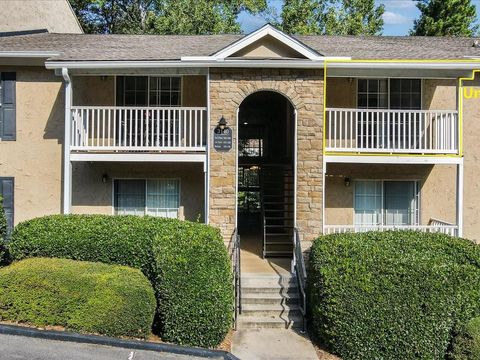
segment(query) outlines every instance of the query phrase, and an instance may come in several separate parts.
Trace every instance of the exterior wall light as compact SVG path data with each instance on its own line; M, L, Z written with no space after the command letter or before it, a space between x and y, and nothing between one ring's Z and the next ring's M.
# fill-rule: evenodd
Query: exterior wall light
M102 177L102 183L107 183L107 182L109 178L107 174L103 174Z
M223 115L222 116L219 121L218 123L218 127L222 130L224 130L226 128L227 124L227 122Z
M344 178L344 183L345 187L350 187L350 184L351 182L349 177L345 177L347 178Z

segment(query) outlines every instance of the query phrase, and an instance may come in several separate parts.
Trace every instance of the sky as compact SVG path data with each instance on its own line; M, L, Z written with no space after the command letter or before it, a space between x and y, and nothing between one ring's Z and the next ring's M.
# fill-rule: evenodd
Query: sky
M408 35L409 30L413 27L413 21L418 17L419 12L415 5L415 1L409 0L375 0L377 4L385 4L385 12L383 16L384 22L384 28L383 35ZM242 30L246 33L248 33L263 25L266 21L260 16L255 16L245 13L239 15L239 20L242 26ZM277 13L280 14L283 0L268 0L270 6L274 7ZM471 0L477 7L477 14L480 14L480 0Z

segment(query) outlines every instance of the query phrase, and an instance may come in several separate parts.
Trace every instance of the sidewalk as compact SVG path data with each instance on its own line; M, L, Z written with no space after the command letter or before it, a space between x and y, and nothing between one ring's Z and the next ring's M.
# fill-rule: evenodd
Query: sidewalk
M318 358L315 350L309 338L293 330L281 329L247 329L235 331L232 343L232 354L236 356L241 360L317 360Z

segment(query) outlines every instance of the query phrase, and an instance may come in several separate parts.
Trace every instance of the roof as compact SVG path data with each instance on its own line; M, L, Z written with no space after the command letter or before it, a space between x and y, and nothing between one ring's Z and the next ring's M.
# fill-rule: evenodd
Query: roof
M192 36L170 35L103 35L81 34L42 33L22 34L0 34L0 57L2 52L51 52L56 54L52 55L49 60L62 61L146 61L179 60L183 57L209 56L218 52L245 37L241 35L198 35ZM291 36L307 47L324 56L331 57L349 57L360 60L373 59L442 59L463 60L474 57L480 58L480 47L473 46L476 39L457 37L410 37L352 36L313 36Z

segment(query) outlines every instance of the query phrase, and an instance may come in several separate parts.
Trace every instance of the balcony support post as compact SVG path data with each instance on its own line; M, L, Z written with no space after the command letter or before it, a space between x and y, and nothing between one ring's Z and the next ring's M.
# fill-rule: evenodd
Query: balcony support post
M71 211L72 187L72 167L70 159L71 129L71 121L72 91L72 82L67 68L62 68L62 73L65 83L65 113L64 136L63 181L63 213L68 215Z
M458 236L461 237L463 236L463 213L464 199L463 195L464 189L464 166L463 161L457 165L457 169L456 176L457 174L456 185L456 195L457 199L456 220L458 228Z

